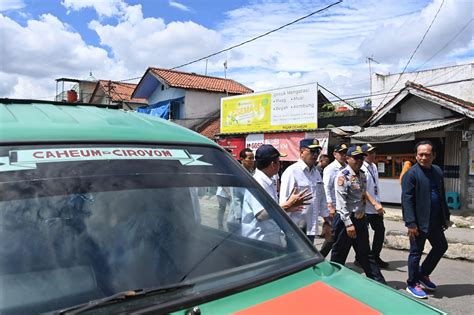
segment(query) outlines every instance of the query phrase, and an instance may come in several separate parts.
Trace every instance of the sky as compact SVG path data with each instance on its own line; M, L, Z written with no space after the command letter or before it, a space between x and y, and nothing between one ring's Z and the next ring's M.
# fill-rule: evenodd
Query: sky
M119 81L142 77L148 67L173 68L253 38L327 6L338 0L139 0L0 0L0 97L53 100L56 92L55 78L88 78L90 71L96 79ZM473 0L346 0L341 3L276 32L252 42L208 59L207 75L231 78L258 92L281 87L317 82L342 98L360 96L355 102L363 102L370 92L370 73L367 58L372 58L371 71L384 74L401 72L442 4L440 12L423 42L410 62L407 71L436 68L474 62L474 45ZM206 61L201 61L177 70L206 74ZM224 74L224 62L228 68ZM137 83L137 79L125 82Z

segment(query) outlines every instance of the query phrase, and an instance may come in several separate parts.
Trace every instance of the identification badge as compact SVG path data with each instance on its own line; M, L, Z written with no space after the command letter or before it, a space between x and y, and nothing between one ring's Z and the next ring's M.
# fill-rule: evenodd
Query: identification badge
M356 190L360 190L360 188L361 188L359 183L351 183L351 189Z

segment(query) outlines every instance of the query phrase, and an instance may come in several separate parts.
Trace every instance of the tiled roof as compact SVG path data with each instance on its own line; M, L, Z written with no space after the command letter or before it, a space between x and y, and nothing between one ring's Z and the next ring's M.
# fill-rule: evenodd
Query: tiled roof
M190 73L160 68L149 68L150 71L161 78L170 86L179 88L203 90L215 92L220 92L224 93L227 92L233 94L244 94L253 92L251 89L233 80Z
M474 111L474 103L469 102L455 97L450 95L429 89L420 84L417 84L413 82L409 81L404 85L407 87L411 87L432 95L453 103L466 108L470 110Z
M474 104L468 101L462 100L450 95L427 88L422 85L409 81L407 81L404 88L394 95L393 98L383 105L378 107L363 125L367 126L376 124L379 120L393 108L399 104L409 94L427 99L444 107L467 117L474 118Z
M130 98L137 85L135 84L119 82L104 80L98 80L98 86L103 90L106 95L110 97L113 102L123 102L121 101L127 102L142 103L146 104L148 102L144 99L140 98ZM93 96L94 96L96 92L95 90Z
M220 132L220 118L218 117L210 121L201 129L199 133L204 136L212 140L214 140L216 137Z

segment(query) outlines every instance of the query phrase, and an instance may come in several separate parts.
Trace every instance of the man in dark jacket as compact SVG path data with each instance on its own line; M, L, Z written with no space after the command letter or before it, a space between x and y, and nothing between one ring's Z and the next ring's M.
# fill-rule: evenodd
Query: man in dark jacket
M447 249L448 245L443 231L448 228L450 215L445 199L445 192L442 169L432 163L435 157L435 153L432 142L422 141L415 146L417 163L407 171L402 180L402 202L403 216L410 240L410 253L408 259L408 270L407 291L417 298L428 298L421 286L430 291L436 290L436 285L430 281L429 276L433 271ZM421 265L420 261L426 240L430 242L432 248Z

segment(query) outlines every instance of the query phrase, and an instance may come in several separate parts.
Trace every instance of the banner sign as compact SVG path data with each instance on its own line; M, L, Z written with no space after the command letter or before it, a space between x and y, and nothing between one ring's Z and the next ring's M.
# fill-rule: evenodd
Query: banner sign
M246 138L246 147L251 149L254 151L256 151L260 146L264 144L264 134L248 134Z
M97 147L99 148L88 147L84 148L65 148L45 149L23 150L13 150L9 152L9 156L4 157L0 157L0 171L9 171L35 169L38 163L69 162L91 160L145 160L149 159L160 160L177 160L183 165L212 165L198 159L203 155L191 155L186 150L180 149L171 149L151 148L141 147L137 148L117 147Z
M267 92L249 94L223 98L221 100L221 123L220 130L221 134L255 132L278 131L305 130L317 129L317 84L308 84L299 86L279 89Z
M227 137L229 138L220 139L216 142L225 149L230 150L230 152L234 158L238 160L240 151L245 148L245 138L239 138Z
M270 144L276 148L280 152L288 155L285 157L281 157L280 160L285 161L294 161L298 160L299 156L299 144L300 140L304 138L305 134L303 132L299 133L283 133L261 134L251 134L246 137L246 147L250 148L255 152L262 144Z

